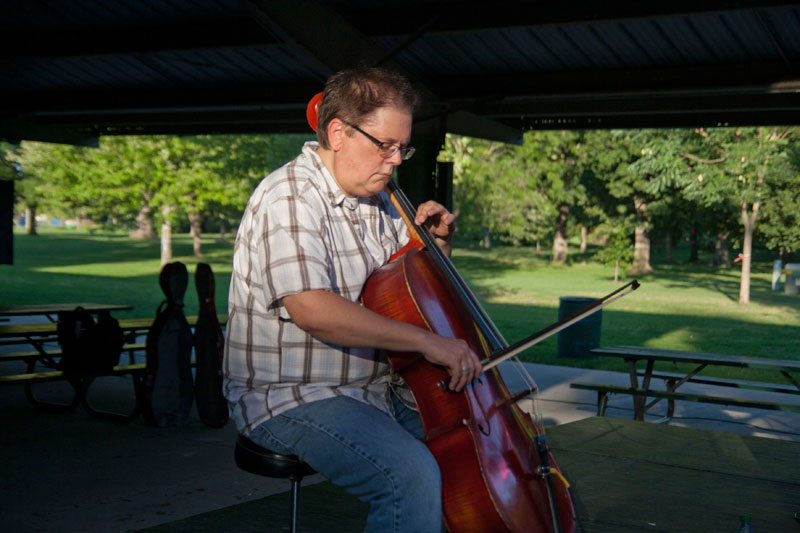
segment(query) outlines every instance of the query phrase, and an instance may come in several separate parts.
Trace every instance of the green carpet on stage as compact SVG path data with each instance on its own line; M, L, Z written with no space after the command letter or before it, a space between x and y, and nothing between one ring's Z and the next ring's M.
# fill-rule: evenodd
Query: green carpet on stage
M195 533L229 531L264 531L271 532L288 531L290 502L290 491L235 505L142 530L142 532L191 532ZM299 522L301 531L310 532L336 531L336 533L362 532L365 528L368 506L339 488L328 482L322 482L312 485L302 485L300 493L300 517Z
M751 514L754 531L779 532L800 531L793 515L800 509L800 444L795 442L601 417L594 417L548 429L548 442L565 476L569 480L580 531L584 533L613 533L651 531L674 532L736 531L741 514ZM286 492L162 525L145 531L193 532L220 531L281 531L288 526L290 493ZM344 533L364 531L367 505L327 482L302 487L300 522L303 531Z

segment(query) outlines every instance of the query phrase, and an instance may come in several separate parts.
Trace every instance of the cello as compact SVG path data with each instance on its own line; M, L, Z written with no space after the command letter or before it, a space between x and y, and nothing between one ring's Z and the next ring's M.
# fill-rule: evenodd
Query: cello
M463 339L482 360L482 374L459 392L451 392L446 385L449 375L446 370L427 361L420 353L386 353L392 371L401 376L414 398L422 421L425 442L439 464L442 477L443 516L448 530L452 532L571 532L576 530L576 518L568 485L547 445L543 424L537 423L516 404L519 400L535 391L535 386L512 396L495 365L601 308L627 286L520 342L510 347L448 258L438 247L427 229L414 224L414 209L398 187L390 181L386 191L411 232L411 242L368 278L361 296L362 305L381 315L415 325L446 337ZM322 98L322 92L309 101L306 115L311 128L316 130L318 109Z

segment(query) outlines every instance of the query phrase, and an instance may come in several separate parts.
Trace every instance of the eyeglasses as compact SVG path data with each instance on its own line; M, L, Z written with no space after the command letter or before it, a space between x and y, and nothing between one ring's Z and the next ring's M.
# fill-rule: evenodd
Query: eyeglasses
M415 148L411 146L406 146L404 147L396 144L380 141L357 126L342 119L342 122L351 127L366 137L378 147L378 151L381 156L388 159L399 151L400 151L402 160L407 160L411 158L415 152Z

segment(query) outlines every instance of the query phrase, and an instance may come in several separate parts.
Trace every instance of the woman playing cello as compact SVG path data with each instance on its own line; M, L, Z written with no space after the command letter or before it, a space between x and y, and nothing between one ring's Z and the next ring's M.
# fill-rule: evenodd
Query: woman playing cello
M335 484L370 504L367 531L442 531L442 481L437 461L423 441L421 421L408 390L392 375L382 350L418 353L448 374L448 389L459 392L480 375L480 359L466 342L383 316L359 304L361 292L370 275L389 261L409 240L406 224L383 191L396 167L414 154L409 142L418 95L406 79L388 71L370 68L338 72L327 81L319 114L317 141L307 143L298 157L265 178L251 196L236 236L224 362L226 396L239 431L256 443L280 453L295 454ZM453 215L434 201L418 207L414 221L428 228L439 247L448 255L454 229Z

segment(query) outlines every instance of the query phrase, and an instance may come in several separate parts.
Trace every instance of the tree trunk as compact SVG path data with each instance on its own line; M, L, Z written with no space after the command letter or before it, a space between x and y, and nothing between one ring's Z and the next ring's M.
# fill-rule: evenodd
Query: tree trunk
M585 254L587 250L588 233L588 229L585 225L581 225L580 228L581 241L580 248L580 253Z
M491 247L491 233L489 229L484 227L482 243L482 247L486 249L490 249Z
M224 242L227 241L227 230L226 225L224 220L220 222L220 241Z
M26 209L26 213L25 217L26 219L27 235L37 235L36 224L36 206L28 206Z
M171 213L176 209L172 206L165 206L162 210L164 221L161 227L161 267L173 261L172 260L173 255L172 242L172 224L170 218Z
M760 200L755 200L752 204L750 213L748 210L748 204L744 200L741 205L741 215L744 228L744 234L742 256L742 266L740 282L739 304L748 304L750 300L750 285L753 235L759 209L760 205ZM764 178L762 173L757 176L757 191L761 191ZM767 155L763 163L763 169L767 168L768 161L770 156Z
M199 213L192 212L187 215L190 223L190 234L193 240L193 252L195 257L199 259L203 259L201 235L201 217Z
M696 223L692 223L690 229L689 239L690 245L690 250L689 263L695 264L699 262L699 258L698 229Z
M673 235L672 231L669 231L666 236L665 243L665 263L672 264L673 260L673 252L674 248Z
M637 217L637 222L635 230L635 237L633 265L630 272L634 274L648 274L654 271L649 262L650 258L650 242L648 234L649 228L649 224L646 201L634 195L634 205Z
M759 202L754 202L752 212L748 213L747 205L743 202L741 214L744 230L744 234L742 255L739 300L739 304L748 304L750 300L750 284L752 245L753 234L757 215L759 207Z
M148 239L156 237L152 219L152 208L148 205L144 205L137 214L135 221L135 226L129 237L132 239Z
M646 274L655 272L649 262L650 252L650 243L645 227L637 226L635 230L634 259L631 272L637 274Z
M717 234L716 239L714 260L713 263L716 266L723 266L727 268L731 266L728 248L728 239L730 231L725 231Z
M567 245L567 226L569 210L569 206L563 204L559 209L559 214L556 223L556 229L553 244L553 253L552 264L566 264L568 254Z
M619 269L620 261L616 259L615 264L614 277L614 281L615 283L618 282L619 276Z

